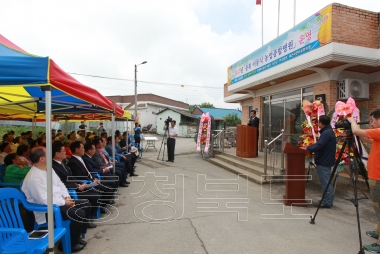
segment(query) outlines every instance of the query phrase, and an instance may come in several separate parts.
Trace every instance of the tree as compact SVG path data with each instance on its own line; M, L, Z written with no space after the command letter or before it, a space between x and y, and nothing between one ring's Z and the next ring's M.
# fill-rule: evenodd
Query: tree
M226 115L224 119L225 123L228 125L236 125L241 124L241 119L239 118L237 113L231 113L227 115Z
M198 107L203 108L215 108L214 105L208 102L203 102L202 104L198 105Z
M189 105L189 111L191 114L194 110L196 105Z

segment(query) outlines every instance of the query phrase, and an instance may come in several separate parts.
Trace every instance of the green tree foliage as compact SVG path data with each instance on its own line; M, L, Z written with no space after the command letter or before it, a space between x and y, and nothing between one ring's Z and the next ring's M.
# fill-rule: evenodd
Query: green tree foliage
M215 108L214 105L208 102L203 102L202 104L198 105L198 107L203 108Z
M227 115L226 115L224 119L224 121L225 121L227 125L236 125L241 124L241 119L239 118L237 113L232 113Z
M18 136L23 132L31 131L33 127L29 126L1 126L0 124L0 138L1 140L3 136L6 132L7 133L12 130L15 132L14 138ZM38 133L41 132L45 133L46 132L46 128L44 127L36 126L36 136L38 136Z
M194 111L195 107L195 105L189 105L189 112L192 113Z

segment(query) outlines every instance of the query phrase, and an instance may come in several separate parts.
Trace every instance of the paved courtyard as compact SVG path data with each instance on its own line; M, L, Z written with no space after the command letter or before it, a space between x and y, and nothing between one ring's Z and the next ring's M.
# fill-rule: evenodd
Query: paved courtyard
M250 182L245 179L205 161L196 153L194 139L178 138L176 146L176 154L174 163L157 160L158 152L151 148L143 154L143 161L138 163L137 170L139 177L134 177L129 188L120 188L119 199L94 230L89 228L86 238L88 244L81 253L227 253L359 253L359 241L355 207L348 199L353 198L353 187L339 184L336 191L333 209L320 209L314 226L309 223L310 217L317 210L312 206L304 207L293 207L283 206L281 200L284 190L284 184L261 185ZM369 199L361 199L359 203L360 221L362 230L363 244L375 243L374 239L365 235L365 231L375 229L375 215ZM312 183L306 183L306 197L315 200L321 197L320 185ZM369 192L359 193L360 198L365 197ZM158 151L161 144L161 137L156 144Z

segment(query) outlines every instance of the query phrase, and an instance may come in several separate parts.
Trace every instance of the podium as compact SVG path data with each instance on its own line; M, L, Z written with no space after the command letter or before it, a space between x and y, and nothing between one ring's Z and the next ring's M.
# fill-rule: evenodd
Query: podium
M283 148L283 151L286 155L286 173L285 182L286 180L285 188L284 203L285 205L302 206L307 206L305 199L305 186L306 182L305 167L305 155L310 151L304 150L287 142L286 142Z
M236 144L236 156L246 158L253 158L257 157L257 148L256 146L258 137L257 134L257 127L255 127L244 125L237 125Z

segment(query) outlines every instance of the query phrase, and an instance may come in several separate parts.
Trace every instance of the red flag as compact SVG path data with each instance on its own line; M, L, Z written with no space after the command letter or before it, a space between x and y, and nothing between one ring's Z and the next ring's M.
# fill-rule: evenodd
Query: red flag
M256 0L256 5L261 5L261 0Z

